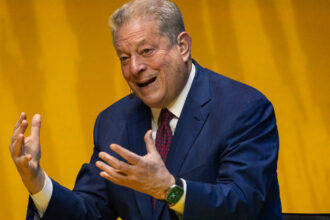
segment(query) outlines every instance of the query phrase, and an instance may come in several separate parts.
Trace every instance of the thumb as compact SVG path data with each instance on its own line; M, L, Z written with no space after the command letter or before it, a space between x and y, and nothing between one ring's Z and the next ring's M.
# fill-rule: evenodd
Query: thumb
M146 148L148 153L153 153L151 152L157 151L154 141L152 139L152 130L148 130L145 135L144 138L144 140L146 144Z
M31 136L37 137L36 136L39 138L40 136L41 118L40 114L35 114L32 119L31 124Z

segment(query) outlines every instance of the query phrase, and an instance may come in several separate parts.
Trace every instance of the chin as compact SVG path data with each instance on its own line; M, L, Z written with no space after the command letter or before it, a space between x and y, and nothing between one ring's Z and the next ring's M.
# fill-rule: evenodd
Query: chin
M148 102L144 102L148 107L153 108L162 108L162 105L158 103Z
M161 107L161 100L158 98L154 96L150 97L152 96L144 96L136 94L139 99L145 104L149 107L154 108L159 108L160 105Z
M160 108L164 107L161 102L159 102L155 100L143 100L142 98L142 100L148 107L153 108Z

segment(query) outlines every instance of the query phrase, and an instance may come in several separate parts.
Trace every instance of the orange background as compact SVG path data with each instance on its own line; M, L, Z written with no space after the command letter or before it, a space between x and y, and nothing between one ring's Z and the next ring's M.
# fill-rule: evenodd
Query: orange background
M121 75L120 66L111 42L111 35L107 24L108 16L125 1L103 0L90 1L86 0L0 0L0 169L1 174L0 189L0 219L24 219L28 195L11 160L8 148L13 127L21 111L27 112L29 119L37 112L42 114L42 165L49 175L67 187L72 188L77 173L82 163L87 162L92 152L92 131L95 118L100 111L128 93L129 89ZM280 152L278 170L282 202L284 212L330 212L330 159L330 141L329 137L330 125L329 79L330 37L330 0L318 0L176 0L183 13L186 26L192 37L192 56L202 65L235 79L251 85L263 92L273 103L276 111L280 136Z

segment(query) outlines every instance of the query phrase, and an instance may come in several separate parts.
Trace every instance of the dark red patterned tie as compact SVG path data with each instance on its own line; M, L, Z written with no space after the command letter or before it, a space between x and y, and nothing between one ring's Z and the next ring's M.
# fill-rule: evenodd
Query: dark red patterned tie
M158 120L158 128L156 136L155 144L158 151L161 157L164 162L166 161L166 158L170 149L170 145L172 140L172 132L169 123L170 121L174 116L171 112L166 109L162 109ZM152 202L153 204L153 209L155 209L156 205L156 199L153 198Z
M170 121L174 116L171 112L166 109L162 109L158 120L158 128L155 141L156 147L163 161L165 162L170 148L170 146L172 139L172 132L169 123Z

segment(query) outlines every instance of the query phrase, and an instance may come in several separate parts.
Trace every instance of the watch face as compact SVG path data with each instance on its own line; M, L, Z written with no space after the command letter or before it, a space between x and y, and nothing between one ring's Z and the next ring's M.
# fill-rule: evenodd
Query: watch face
M168 194L166 200L169 204L175 204L179 201L183 194L183 190L182 187L178 186L176 186L172 188Z

